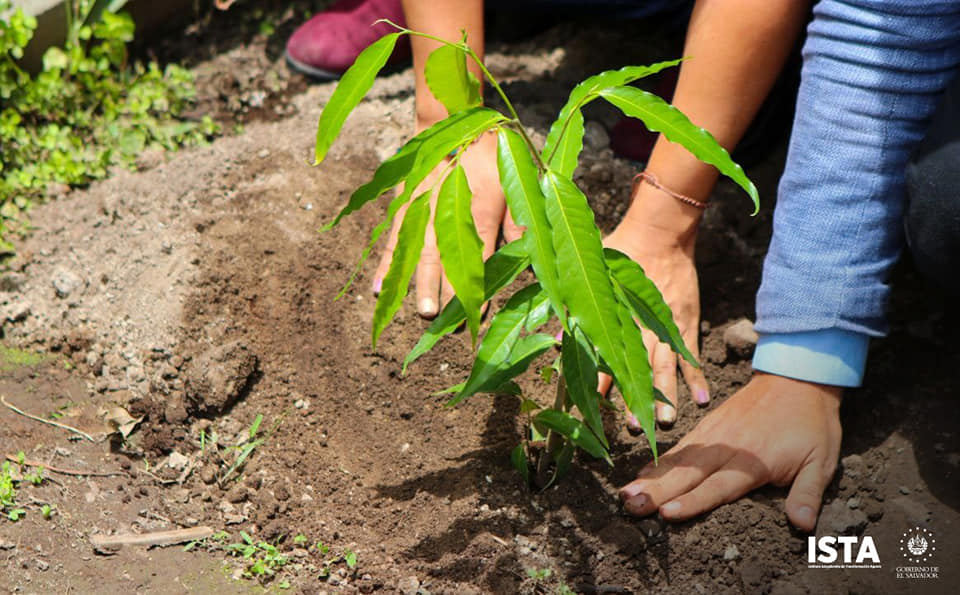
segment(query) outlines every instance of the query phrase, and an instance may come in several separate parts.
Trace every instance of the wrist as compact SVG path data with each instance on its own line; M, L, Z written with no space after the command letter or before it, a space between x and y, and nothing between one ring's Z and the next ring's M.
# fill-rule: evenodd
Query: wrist
M645 182L641 178L637 178L632 188L630 205L619 227L629 233L652 233L662 237L665 241L693 249L699 224L704 209L677 199L667 188L660 188Z

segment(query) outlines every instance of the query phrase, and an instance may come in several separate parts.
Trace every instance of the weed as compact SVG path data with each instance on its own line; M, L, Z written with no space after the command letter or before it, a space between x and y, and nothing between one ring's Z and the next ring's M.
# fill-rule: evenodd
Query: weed
M47 358L46 356L29 351L7 347L0 343L0 371L10 371L21 368L28 367L34 367L44 362ZM0 222L0 229L2 229L2 222ZM2 167L0 167L0 173L2 173ZM0 199L0 205L2 205L2 199ZM3 237L0 237L1 242Z
M18 484L26 481L39 486L43 481L43 471L42 466L29 473L25 473L25 453L21 451L16 456L16 463L4 460L0 466L0 513L6 516L9 521L17 522L27 511L17 504L17 498ZM46 519L48 514L44 511L49 505L45 505L40 509Z
M31 203L58 186L77 186L105 177L111 166L133 167L137 157L147 148L174 150L178 147L202 143L217 132L217 125L207 117L198 123L178 119L196 96L191 73L173 64L162 69L156 62L130 64L126 46L134 37L134 23L128 14L117 12L125 1L73 0L67 1L67 40L64 47L50 47L43 56L43 71L34 76L24 71L17 63L37 27L37 21L19 8L12 10L10 0L0 0L0 80L0 252L11 252L9 232L21 232L26 228L24 213Z
M50 520L55 512L55 507L49 504L43 504L41 507L41 513L44 519Z
M436 318L404 361L404 368L432 348L442 338L466 323L475 347L474 363L466 381L443 392L454 393L447 405L454 405L479 392L523 396L514 380L539 357L557 346L561 347L556 376L556 397L552 406L544 409L530 400L531 433L512 453L512 461L529 481L533 437L546 436L546 449L534 466L536 483L543 488L569 469L576 447L612 465L601 419L602 398L596 390L598 372L610 373L630 412L638 418L655 457L654 401L663 398L655 389L640 326L647 328L693 366L699 365L684 344L669 307L639 265L618 250L606 249L586 198L573 179L583 145L585 127L582 107L600 98L677 143L739 184L759 207L757 190L742 170L708 132L692 124L684 114L655 95L631 86L632 82L678 64L679 60L602 72L575 86L540 148L534 144L507 95L463 37L456 43L394 25L398 29L369 46L346 72L320 115L315 148L315 163L323 161L347 117L366 94L402 35L423 36L441 44L429 57L424 68L428 87L450 116L415 136L376 169L371 181L358 188L341 211L324 229L330 229L344 218L397 186L403 189L389 202L387 219L375 228L358 265L340 296L344 294L377 241L405 207L389 270L384 278L373 315L372 338L373 348L405 298L431 219L441 260L456 296ZM521 239L505 245L484 262L481 243L471 212L472 195L461 160L464 150L488 133L498 135L497 167L510 215L525 231ZM477 347L483 305L504 289L525 269L531 266L538 280L515 292L492 318ZM479 82L466 67L467 58L474 61L507 109L503 112L483 106ZM537 330L556 317L563 330L560 340ZM418 189L431 173L438 173L436 185L423 193Z

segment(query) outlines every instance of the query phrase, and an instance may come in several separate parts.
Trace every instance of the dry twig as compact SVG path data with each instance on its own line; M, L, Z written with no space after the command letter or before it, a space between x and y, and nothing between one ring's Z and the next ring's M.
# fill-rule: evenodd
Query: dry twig
M124 534L108 536L100 535L94 535L90 537L91 544L96 548L114 548L126 545L160 546L177 544L205 538L213 535L214 531L211 527L201 526L191 528L140 534Z
M78 476L102 477L121 476L126 473L118 472L101 472L77 470L60 468L37 461L22 459L16 456L7 454L5 458L10 461L25 466L40 468L56 473L65 475Z
M28 413L7 402L4 395L0 395L0 403L16 413L38 422L54 426L71 432L79 435L92 442L97 442L91 435L78 429L52 420L48 420Z

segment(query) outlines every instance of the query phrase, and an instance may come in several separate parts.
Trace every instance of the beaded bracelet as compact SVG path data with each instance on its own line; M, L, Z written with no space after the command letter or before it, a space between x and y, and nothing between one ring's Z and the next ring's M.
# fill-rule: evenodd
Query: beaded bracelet
M634 183L640 181L644 181L679 201L702 210L708 208L708 203L696 200L692 198L669 189L658 182L657 177L653 174L645 171L637 174L634 178Z

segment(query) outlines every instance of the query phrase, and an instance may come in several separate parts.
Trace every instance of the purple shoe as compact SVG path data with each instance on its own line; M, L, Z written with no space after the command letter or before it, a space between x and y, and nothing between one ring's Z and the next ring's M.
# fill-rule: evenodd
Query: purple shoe
M325 81L337 79L344 73L364 49L383 36L394 31L393 27L385 23L372 24L379 19L387 19L406 27L400 0L340 0L299 27L288 40L285 53L286 61L292 69L314 79ZM387 64L394 65L410 58L409 42L405 37L398 41L397 47Z

